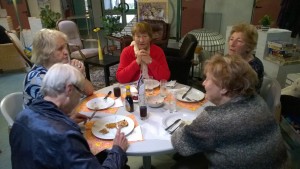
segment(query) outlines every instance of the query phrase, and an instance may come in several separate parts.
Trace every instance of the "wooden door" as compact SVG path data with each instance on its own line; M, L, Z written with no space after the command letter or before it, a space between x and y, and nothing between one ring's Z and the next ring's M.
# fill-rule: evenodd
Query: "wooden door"
M253 8L253 12L252 19L251 23L254 25L260 25L259 22L259 21L264 15L268 15L272 18L273 22L272 21L271 27L277 27L276 23L280 9L280 6L281 0L255 0L255 4Z
M187 33L192 30L197 29L203 28L204 9L205 5L205 0L182 0L182 5L181 28L181 37L182 37Z
M28 18L30 15L27 4L27 0L17 0L17 9L19 14L21 25L19 25L17 17L12 0L8 1L9 0L0 0L1 6L4 9L6 9L8 17L9 16L11 16L13 22L13 26L15 30L16 29L20 26L23 29L30 29Z

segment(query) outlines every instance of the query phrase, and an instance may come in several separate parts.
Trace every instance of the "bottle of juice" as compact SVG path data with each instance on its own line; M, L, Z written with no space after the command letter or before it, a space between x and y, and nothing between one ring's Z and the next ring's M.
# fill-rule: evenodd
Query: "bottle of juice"
M125 107L128 112L134 112L134 106L133 101L130 90L130 86L128 84L126 87L126 92L125 103Z

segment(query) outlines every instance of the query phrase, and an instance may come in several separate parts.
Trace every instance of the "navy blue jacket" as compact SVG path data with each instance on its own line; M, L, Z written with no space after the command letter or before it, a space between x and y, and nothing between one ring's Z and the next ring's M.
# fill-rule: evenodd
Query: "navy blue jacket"
M101 166L96 157L91 152L87 142L83 136L78 125L57 108L58 107L51 102L43 100L38 100L30 105L28 109L24 109L17 117L10 133L11 157L13 169L83 169L98 169L102 168L113 169L120 169L126 164L127 160L126 153L118 146L114 146L109 152L107 157Z

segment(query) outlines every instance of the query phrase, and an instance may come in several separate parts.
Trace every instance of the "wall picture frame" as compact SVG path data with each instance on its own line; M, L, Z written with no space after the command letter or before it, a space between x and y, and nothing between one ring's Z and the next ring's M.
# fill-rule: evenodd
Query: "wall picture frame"
M137 9L138 13L138 17L137 19L138 21L142 21L146 19L155 20L162 20L167 23L168 23L168 0L139 0L137 3L138 8Z

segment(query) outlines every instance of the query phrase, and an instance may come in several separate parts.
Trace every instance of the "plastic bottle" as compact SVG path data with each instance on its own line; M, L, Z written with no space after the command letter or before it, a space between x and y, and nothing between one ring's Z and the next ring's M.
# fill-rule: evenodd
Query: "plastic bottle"
M134 112L134 106L133 101L130 90L130 86L128 84L126 87L126 92L125 103L125 107L128 112Z

